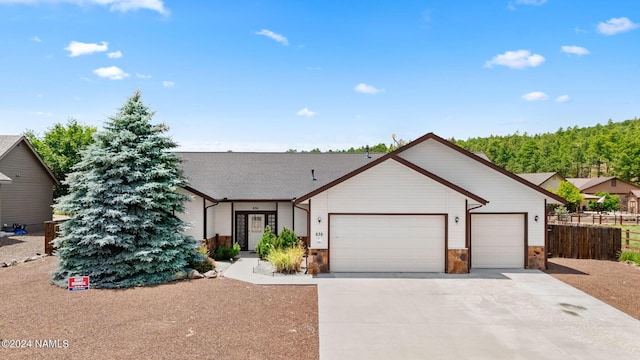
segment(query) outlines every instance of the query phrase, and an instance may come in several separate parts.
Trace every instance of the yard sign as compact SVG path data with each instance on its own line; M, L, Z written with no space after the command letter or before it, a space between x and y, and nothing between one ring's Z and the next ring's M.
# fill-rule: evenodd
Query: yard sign
M70 277L68 280L68 289L69 291L82 290L88 290L89 288L89 277L87 276L84 276L80 277Z

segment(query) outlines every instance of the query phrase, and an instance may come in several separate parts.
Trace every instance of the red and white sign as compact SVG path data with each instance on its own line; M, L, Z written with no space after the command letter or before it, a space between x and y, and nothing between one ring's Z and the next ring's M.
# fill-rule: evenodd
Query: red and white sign
M88 290L90 285L89 278L88 276L84 276L80 277L70 277L68 280L68 290L70 291L81 290Z

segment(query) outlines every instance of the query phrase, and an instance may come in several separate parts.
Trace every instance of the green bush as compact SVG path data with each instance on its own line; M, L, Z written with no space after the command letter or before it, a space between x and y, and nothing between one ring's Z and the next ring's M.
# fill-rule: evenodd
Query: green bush
M277 238L275 244L275 248L282 249L292 248L299 247L300 243L299 239L293 231L285 227Z
M205 259L205 260L195 263L192 267L196 270L202 274L214 269L214 266L209 261Z
M302 260L304 255L304 250L300 245L295 247L285 248L280 248L274 249L268 254L267 259L275 268L277 272L286 273L295 273L300 271L301 265Z
M640 252L631 251L625 250L620 253L619 261L624 262L632 262L637 264L640 265Z
M277 240L276 234L273 234L271 227L267 225L261 239L259 241L256 246L255 250L258 255L261 259L265 259L269 253L274 247Z
M214 254L214 259L217 260L228 260L233 259L237 257L240 251L240 247L237 243L232 246L233 247L224 246L217 248Z

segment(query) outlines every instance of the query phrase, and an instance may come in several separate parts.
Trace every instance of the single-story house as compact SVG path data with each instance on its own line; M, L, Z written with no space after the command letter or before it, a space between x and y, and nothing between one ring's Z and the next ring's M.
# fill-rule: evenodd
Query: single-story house
M610 176L608 177L584 178L567 178L566 180L570 182L579 189L582 194L589 195L594 195L600 192L606 192L612 194L618 195L620 200L620 211L628 211L628 196L631 191L636 190L640 190L640 186L631 183L615 177Z
M522 173L517 175L534 184L544 189L554 192L556 191L561 183L567 180L557 172L544 172L542 173Z
M631 190L627 195L627 210L628 212L633 214L637 214L640 212L638 208L638 206L640 203L640 190Z
M44 222L52 219L53 187L59 182L24 136L0 135L0 225L6 225L11 229L14 224L26 225L26 230L30 232L38 232L44 230Z
M270 225L279 232L285 226L291 228L304 239L309 248L309 272L433 272L466 273L471 268L545 268L546 224L545 208L548 203L565 203L563 199L484 159L432 133L430 133L388 154L306 153L180 153L190 185L180 190L193 197L183 218L195 225L189 232L195 237L208 239L215 236L240 245L243 249L253 250L266 225Z

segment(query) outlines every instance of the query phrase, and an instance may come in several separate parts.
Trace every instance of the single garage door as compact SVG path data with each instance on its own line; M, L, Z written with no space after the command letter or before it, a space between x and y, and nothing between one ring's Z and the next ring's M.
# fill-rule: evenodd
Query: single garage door
M330 271L335 272L444 272L445 217L441 215L330 215Z
M524 214L472 214L471 219L471 260L473 268L524 268L525 237L525 227Z

